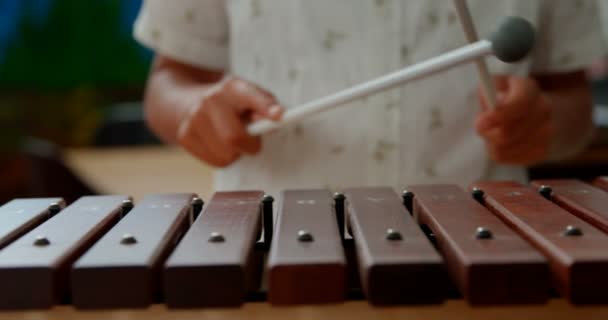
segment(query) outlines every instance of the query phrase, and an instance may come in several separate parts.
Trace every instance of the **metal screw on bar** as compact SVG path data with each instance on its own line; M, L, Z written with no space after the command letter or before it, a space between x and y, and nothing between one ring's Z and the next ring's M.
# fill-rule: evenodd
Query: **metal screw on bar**
M338 226L339 233L340 235L340 239L344 239L345 219L345 207L346 197L343 193L337 192L333 195L335 213Z
M483 190L482 190L478 188L473 188L472 192L472 196L476 201L481 202L483 201L484 194Z
M344 194L337 192L335 194L334 192L333 199L336 201L344 201L346 198Z
M191 204L194 206L198 205L202 205L203 204L203 200L202 199L198 197L194 197L192 200Z
M386 239L390 241L397 241L402 240L402 236L400 232L391 228L388 228L386 232Z
M216 243L225 242L225 238L221 233L217 232L211 232L210 236L208 240L209 242Z
M56 202L54 202L49 205L48 209L50 216L53 216L61 211L62 208L60 204Z
M297 237L298 241L303 242L312 242L314 239L312 235L309 231L305 230L299 230L297 234Z
M191 204L194 208L194 210L198 210L200 211L204 203L202 199L198 197L194 197L191 202Z
M269 248L272 240L273 232L273 206L274 198L268 194L264 194L262 198L261 210L262 210L263 239L261 247L265 250Z
M548 186L544 185L543 185L539 187L538 191L540 195L549 200L551 200L552 190L552 188Z
M580 228L570 225L568 225L565 230L563 234L565 236L582 236L583 234L582 230Z
M50 241L47 237L40 235L36 237L33 243L36 246L46 246L50 245Z
M124 214L128 213L133 207L134 206L132 200L130 199L125 199L124 201L123 199L121 206L123 213Z
M124 245L132 245L137 243L137 240L132 234L126 233L122 236L120 243Z
M194 197L191 201L192 212L190 223L192 223L200 214L202 210L204 203L204 201L200 198L198 197Z
M476 230L476 231L475 235L477 239L491 239L493 236L490 230L483 227L478 227Z
M402 193L402 202L403 204L409 212L411 215L413 212L413 202L414 194L410 191L404 190Z
M267 203L271 203L275 200L274 199L271 195L265 194L262 199L262 202Z

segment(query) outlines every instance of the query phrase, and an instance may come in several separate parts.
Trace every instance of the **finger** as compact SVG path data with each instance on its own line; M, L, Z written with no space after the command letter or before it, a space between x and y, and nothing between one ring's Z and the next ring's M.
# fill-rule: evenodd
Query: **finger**
M531 136L527 140L523 141L518 145L510 146L495 146L489 145L488 150L492 159L505 164L518 165L531 165L539 162L545 159L550 143L550 139L552 135L552 130L550 125L540 128Z
M214 152L211 151L206 141L200 138L199 135L192 131L186 136L179 139L179 144L186 150L197 158L205 162L210 165L218 167L224 166L225 161L216 156Z
M268 111L268 118L273 121L280 121L285 111L285 110L282 106L278 105L274 105L270 107Z
M193 111L189 116L187 121L183 122L178 129L177 136L177 143L197 158L211 165L218 166L219 160L210 153L208 145L196 133L194 127L198 121L194 120L195 116Z
M494 129L500 125L499 119L496 114L493 110L487 110L483 111L476 115L475 123L475 127L478 134L482 136L485 136L489 130Z
M266 116L256 113L251 114L249 123L250 122L254 122L266 119L268 119L276 122L281 120L285 112L285 109L279 106L278 110L273 110L269 111L269 115L267 116Z
M233 162L238 158L238 154L221 143L218 138L207 114L207 105L203 108L199 108L191 117L190 121L191 127L188 133L190 137L187 144L190 148L190 150L195 152L200 157L202 156L207 162L215 166L223 167Z
M224 142L218 129L218 126L213 120L209 109L206 110L207 114L205 118L204 127L200 126L202 130L198 131L199 135L207 144L212 152L219 158L220 158L224 166L228 165L238 159L241 153L237 147ZM220 124L219 126L223 126L225 124Z
M201 160L209 165L216 167L222 167L222 162L210 153L204 145L202 141L199 141L195 143L189 140L188 142L181 143L182 147L197 158Z
M214 134L214 129L208 117L206 105L210 103L208 99L205 104L191 110L183 123L179 126L177 136L179 144L195 156L211 165L223 167L231 163L237 159L239 155L223 147L220 142L214 142L220 140Z
M493 78L494 84L497 91L506 91L508 88L509 84L509 80L510 76L506 75L495 75Z
M494 76L493 80L494 84L494 88L496 91L497 104L502 98L503 92L507 90L508 86L508 76L498 75L499 76ZM489 103L481 85L477 89L478 100L480 103L481 111L486 111L491 110L495 107Z
M543 102L539 102L536 107L533 108L528 116L521 119L517 122L508 124L503 127L505 131L509 133L509 143L512 144L517 145L521 144L541 128L551 124L551 111L549 105Z
M245 125L241 120L236 110L229 106L217 104L210 104L207 109L207 113L209 117L211 126L213 126L217 141L223 144L225 148L232 149L234 153L235 151L249 154L254 154L260 151L261 145L261 141L259 137L252 136L247 133Z
M478 133L485 138L488 143L499 146L505 146L507 147L521 144L526 140L540 128L550 123L550 109L545 105L540 105L533 109L535 111L527 117L523 118L519 123L502 126L496 126L488 128L484 128L479 125L478 128Z
M252 122L254 122L266 119L266 118L261 115L260 115L256 113L254 113L251 118Z
M249 84L253 86L269 100L274 102L275 104L271 105L267 110L267 114L261 114L254 111L253 118L254 120L263 118L267 118L273 121L279 121L284 113L285 108L280 105L277 101L273 94L266 90L258 86L251 84Z
M494 129L498 127L502 127L511 128L521 126L521 124L528 121L528 119L536 117L539 112L548 114L548 110L547 106L538 100L525 106L525 110L518 111L510 106L500 105L500 107L493 110L487 110L483 111L476 116L475 125L478 132L483 136L482 132ZM540 106L541 110L536 110ZM509 111L505 110L509 107Z
M236 78L232 78L223 85L222 96L225 102L230 104L237 108L241 114L248 113L256 113L270 119L279 119L283 109L272 95L266 91L248 82Z
M499 106L491 106L487 99L480 85L477 89L477 95L481 111L478 115L476 121L476 125L478 132L487 130L501 122L501 114L494 111ZM506 90L507 92L509 85L508 80L510 76L502 75L493 76L494 85L496 92L497 104L499 105L504 98Z
M255 113L251 115L251 122L254 122L262 120L267 120L268 118L263 116L256 113ZM274 118L276 119L271 119L269 120L276 121L280 121L284 112L283 113L283 109L279 114L279 115Z
M496 107L497 116L502 123L509 123L516 122L520 119L528 114L530 109L540 96L540 91L535 81L529 78L513 77L509 77L507 80L507 86L506 90L500 90L501 97L497 103L497 109Z

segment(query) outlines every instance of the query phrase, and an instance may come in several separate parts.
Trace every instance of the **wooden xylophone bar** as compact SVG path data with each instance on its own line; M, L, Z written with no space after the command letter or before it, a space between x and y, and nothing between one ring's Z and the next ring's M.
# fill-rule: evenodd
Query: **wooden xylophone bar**
M487 212L479 203L475 202L470 194L453 185L440 185L438 186L412 186L407 189L415 195L413 212L420 223L429 227L436 236L438 246L443 254L448 271L459 290L471 304L521 303L541 303L547 301L548 273L545 259L525 241L506 226L495 216Z
M563 209L547 201L542 201L541 194L528 187L515 183L506 186L494 183L481 183L476 185L484 191L483 200L490 209L506 223L517 231L543 254L547 259L552 272L554 288L558 290L562 296L574 303L605 303L608 298L602 291L608 284L608 277L597 274L608 267L606 235L596 228Z
M454 185L409 186L401 197L389 188L353 188L332 197L327 190L287 190L276 200L276 223L273 225L273 199L260 191L218 192L205 204L193 194L150 195L135 205L127 196L86 196L66 207L59 198L13 200L0 208L0 309L42 309L58 304L70 304L79 309L141 308L161 302L172 308L234 307L250 300L267 300L274 305L339 303L350 298L363 297L373 305L416 304L438 304L457 292L472 305L539 304L546 302L554 289L562 297L575 304L608 304L604 290L608 285L608 193L604 179L598 179L593 185L573 180L533 181L530 187L511 182L482 182L474 184L468 192Z

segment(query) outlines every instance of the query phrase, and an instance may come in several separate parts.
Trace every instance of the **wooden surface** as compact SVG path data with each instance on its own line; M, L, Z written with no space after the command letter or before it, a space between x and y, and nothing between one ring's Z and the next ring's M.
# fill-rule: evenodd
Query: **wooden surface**
M369 187L367 188L354 188L345 190L347 206L348 224L351 228L356 250L362 287L368 300L375 304L432 303L439 303L445 298L447 278L443 268L443 260L403 206L400 197L389 187ZM386 239L389 228L397 232L402 238L393 240Z
M59 204L63 207L65 205L62 198L44 198L40 199L15 199L0 207L0 250L16 239L50 218L51 214L50 206L54 203Z
M603 291L608 285L608 276L605 271L608 267L608 252L606 248L608 237L599 230L544 198L535 190L524 185L511 187L497 186L490 182L486 182L473 185L485 192L483 203L506 223L518 232L548 258L553 275L554 285L562 297L568 298L572 302L581 304L590 303L608 303L608 297ZM577 228L583 233L577 236L563 236L569 225Z
M71 266L76 259L108 230L114 225L120 216L122 202L128 197L120 196L90 196L81 198L45 223L39 226L23 236L4 249L0 257L0 284L0 309L14 309L46 308L63 301L68 297L69 284L67 278ZM43 246L33 245L38 237L46 237L49 243Z
M170 194L148 195L141 201L107 233L98 241L81 257L77 260L72 269L70 278L72 302L76 307L89 309L112 308L146 307L153 303L160 292L161 285L160 268L189 224L191 201L194 195L190 193ZM123 243L123 235L132 235L136 243Z
M143 196L154 193L176 193L181 192L198 194L205 200L209 199L212 193L213 177L211 168L198 161L181 149L165 147L135 147L131 148L101 149L77 149L67 150L64 155L65 162L76 174L97 191L104 194L123 194L130 195L136 200L143 198Z
M602 190L608 191L608 176L597 177L593 182L593 184L599 188L604 189Z
M448 271L461 293L473 304L524 303L538 303L548 300L549 284L549 271L547 263L542 255L495 216L472 198L471 194L454 185L420 185L416 186L408 186L407 190L414 193L414 214L418 222L427 225L435 235L438 246L446 261ZM476 229L482 227L491 233L491 238L483 239L476 238Z
M0 312L0 320L81 320L161 320L184 320L205 319L226 320L247 318L254 320L295 319L377 319L381 320L406 319L414 320L423 319L448 319L455 320L474 319L485 320L522 319L555 320L563 319L602 320L608 319L608 307L574 307L562 299L551 301L545 305L472 308L462 300L451 300L442 305L381 308L370 307L366 301L348 302L342 305L319 306L273 307L266 303L247 303L243 307L234 309L218 309L179 311L168 310L160 304L143 310L102 311L90 312L75 311L72 307L60 306L48 311L10 312ZM68 164L88 182L103 192L110 193L129 194L140 200L144 194L163 192L194 192L208 199L212 189L212 171L180 150L160 147L162 148L139 148L96 150L81 149L68 151L66 157Z
M142 310L109 311L84 312L75 310L71 307L57 307L50 311L24 312L0 312L0 320L181 320L198 320L202 319L225 320L241 319L256 320L302 320L333 319L356 320L360 319L387 320L403 319L412 320L502 320L524 319L545 320L603 320L608 319L608 307L574 307L563 300L552 300L547 305L535 306L517 306L472 308L462 301L451 300L442 305L393 307L376 308L370 307L366 301L347 302L343 305L282 307L271 306L266 303L249 303L240 308L231 309L183 310L179 311L167 310L164 306L158 305Z
M288 190L283 192L279 200L279 206L276 223L268 260L268 300L277 305L287 305L312 303L319 304L335 303L344 300L346 287L346 259L339 234L336 218L332 206L332 199L330 193L326 190ZM312 238L310 241L298 241L299 231L308 231Z
M551 200L560 206L584 220L607 233L608 233L608 193L601 189L577 180L571 179L551 179L549 180L540 180L532 181L531 185L539 188L544 185L550 187L552 191Z
M165 299L168 305L178 308L193 308L227 306L237 307L242 304L248 287L248 273L260 269L255 267L259 259L255 259L252 252L261 222L260 205L263 195L263 191L238 191L236 192L217 192L203 207L203 211L192 225L166 262L163 275ZM214 232L223 236L223 241L211 241L211 236ZM252 278L259 279L257 274Z

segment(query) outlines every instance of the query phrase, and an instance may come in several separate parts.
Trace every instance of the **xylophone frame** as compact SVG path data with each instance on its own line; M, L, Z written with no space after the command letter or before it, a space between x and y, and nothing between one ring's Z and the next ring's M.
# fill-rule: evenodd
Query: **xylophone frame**
M144 308L161 302L170 308L155 306L150 309L157 315L196 315L235 316L251 309L270 316L292 312L326 312L337 315L342 311L354 318L367 314L389 315L396 310L430 315L454 308L473 317L487 310L533 311L542 316L557 310L562 314L596 316L608 312L605 306L574 308L564 300L554 301L558 294L575 304L605 305L608 301L600 289L608 285L605 269L608 264L608 196L606 179L597 179L594 186L571 180L533 181L530 187L514 183L481 182L470 186L470 192L451 186L411 186L400 196L388 188L354 188L333 196L322 190L294 190L285 192L277 203L277 220L273 221L273 198L258 191L217 193L205 206L195 194L156 195L146 198L135 206L126 196L86 197L67 207L59 198L14 201L0 208L0 223L11 213L11 228L0 228L0 279L9 290L0 291L1 317L62 316L109 314L104 311L83 314L68 306L54 307L53 311L9 311L13 309L42 309L71 302L79 309L121 309ZM79 223L80 232L66 234L63 229L71 223ZM114 314L138 316L151 315L145 311L122 311ZM553 224L536 218L539 212L545 212L553 218ZM402 305L393 308L365 309L367 303L375 305ZM265 299L274 305L301 305L285 309L268 308ZM140 221L157 232L140 233ZM267 275L268 285L260 287L261 278L250 274ZM201 309L174 313L173 308ZM261 271L266 255L268 259L267 273ZM108 265L110 253L118 254L113 263ZM339 304L345 299L366 300ZM467 302L453 302L463 296ZM470 307L484 304L483 310ZM195 255L196 250L209 253ZM349 310L362 310L353 315Z

